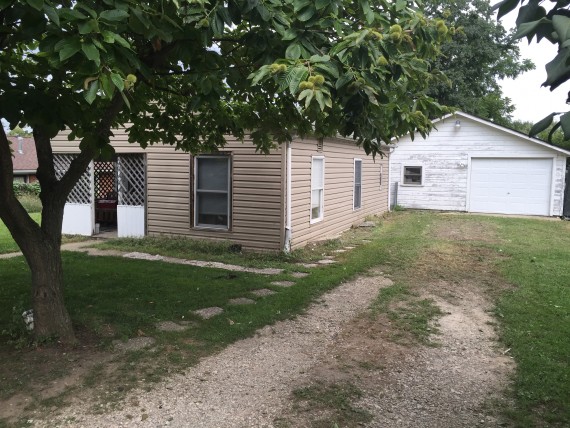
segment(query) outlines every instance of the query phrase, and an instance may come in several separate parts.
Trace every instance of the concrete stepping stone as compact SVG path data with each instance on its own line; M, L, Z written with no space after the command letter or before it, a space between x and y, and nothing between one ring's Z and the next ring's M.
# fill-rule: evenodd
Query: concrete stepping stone
M297 265L307 268L313 268L318 267L318 264L314 263L300 263Z
M253 294L259 297L263 297L271 295L276 294L276 292L272 290L263 288L265 289L260 289L252 291L251 290L251 294Z
M210 308L205 308L193 311L194 314L197 315L203 319L209 319L222 313L223 313L223 309L219 307L208 307Z
M325 265L337 263L336 262L335 260L328 259L324 259L317 262L317 263L321 265Z
M368 243L372 242L372 241L364 239L363 238L362 243Z
M159 261L164 260L164 256L158 255L152 255L147 253L137 252L130 252L132 253L127 253L122 256L126 258L145 260Z
M351 250L357 247L351 246L345 246L344 249L347 250Z
M188 324L184 325L179 324L172 321L161 321L156 324L156 326L157 330L161 331L176 332L184 331L188 329Z
M338 249L333 251L336 253L343 253L347 251L347 249Z
M227 302L232 305L248 305L257 303L253 300L248 298L240 297L241 298L237 298L231 299Z
M309 273L301 272L292 272L291 275L292 276L295 278L303 278L309 276Z
M274 281L269 284L282 287L290 287L296 284L292 281Z
M120 340L113 341L114 349L121 352L136 351L146 348L148 348L154 345L156 341L153 337L146 337L138 337L129 339L125 342Z

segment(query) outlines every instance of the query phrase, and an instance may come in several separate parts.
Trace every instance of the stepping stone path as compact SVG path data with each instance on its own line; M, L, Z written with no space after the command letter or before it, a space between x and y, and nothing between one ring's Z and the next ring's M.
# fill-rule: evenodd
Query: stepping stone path
M343 253L347 251L347 249L339 249L334 251L336 253Z
M115 350L123 352L135 351L150 347L154 345L156 341L153 337L136 337L132 338L125 342L118 340L113 341L113 345Z
M272 290L268 289L259 289L257 290L251 291L251 294L253 294L257 296L262 297L271 295L276 294L276 292Z
M199 316L203 319L209 319L213 317L222 313L223 313L223 309L219 307L208 307L210 308L206 308L198 310L193 311L193 313Z
M179 324L172 321L162 321L156 324L156 328L160 331L172 331L177 332L184 331L188 329L188 324L184 325Z
M274 281L270 284L273 285L283 287L290 287L296 284L292 281Z
M337 262L334 260L328 259L324 259L317 262L317 263L321 265L333 264Z
M355 248L354 246L347 246L343 248L346 250L351 250Z
M253 300L248 298L239 297L241 298L238 298L230 299L228 303L232 305L248 305L257 303Z
M158 255L152 255L147 253L135 252L123 254L123 257L127 258L154 261L163 261L168 263L189 265L199 267L207 267L227 270L231 271L252 273L266 275L274 275L282 273L284 269L272 268L249 268L237 265L234 265L217 262L194 260L190 260L170 257L166 257Z
M292 276L295 278L303 278L309 276L309 273L301 272L292 272L291 275Z

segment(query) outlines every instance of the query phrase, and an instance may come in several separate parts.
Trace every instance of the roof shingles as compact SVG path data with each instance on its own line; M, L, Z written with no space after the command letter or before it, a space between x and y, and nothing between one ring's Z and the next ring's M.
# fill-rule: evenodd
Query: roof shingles
M29 137L22 137L22 142L21 151L18 137L8 137L12 144L13 156L13 162L14 172L23 171L36 171L38 167L37 157L35 144L33 138Z

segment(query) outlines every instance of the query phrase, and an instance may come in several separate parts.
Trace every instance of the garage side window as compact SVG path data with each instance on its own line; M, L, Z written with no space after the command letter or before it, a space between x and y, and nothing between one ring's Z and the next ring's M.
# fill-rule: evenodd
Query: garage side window
M362 190L362 159L354 159L354 188L353 205L353 209L356 210L361 208Z
M195 158L195 187L194 210L195 226L200 227L210 227L224 229L229 229L230 221L231 204L230 197L230 171L231 161L229 156L199 156Z
M311 215L310 219L311 223L320 221L323 219L324 207L324 157L312 157L311 176Z
M422 185L423 181L423 166L403 166L403 184L410 185Z

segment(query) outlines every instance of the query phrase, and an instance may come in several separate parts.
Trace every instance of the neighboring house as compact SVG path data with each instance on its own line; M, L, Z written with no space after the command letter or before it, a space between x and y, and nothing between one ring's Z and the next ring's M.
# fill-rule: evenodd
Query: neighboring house
M38 165L35 144L33 138L29 137L7 137L12 143L13 157L14 181L17 182L32 183L37 181L36 176Z
M282 144L267 155L256 153L253 143L230 140L219 153L195 156L175 150L169 146L152 145L145 150L127 142L127 133L116 131L112 143L118 156L114 162L94 162L69 197L64 216L64 232L91 235L97 228L116 227L119 236L180 235L206 239L227 240L249 249L270 250L294 249L313 241L335 237L353 225L363 222L367 216L384 213L388 208L388 160L379 156L375 161L356 146L354 140L328 139L321 143L312 139L295 139L290 145ZM63 174L77 149L77 142L71 142L62 134L52 140L58 174Z
M391 204L409 208L494 213L552 216L562 216L564 196L566 161L570 152L485 120L463 113L455 113L435 122L435 128L425 140L417 138L413 141L408 137L401 138L396 144L390 157L390 182Z

